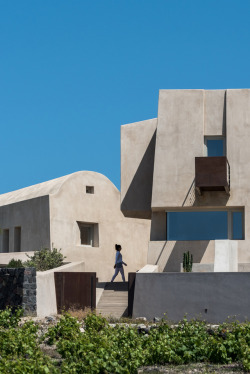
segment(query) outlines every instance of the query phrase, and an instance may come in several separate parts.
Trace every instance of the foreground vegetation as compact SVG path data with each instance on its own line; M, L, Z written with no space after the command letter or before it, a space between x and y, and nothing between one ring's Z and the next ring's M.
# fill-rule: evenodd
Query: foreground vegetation
M39 326L30 320L20 324L21 313L18 309L13 315L10 310L0 311L0 373L126 373L136 373L138 368L142 366L171 364L178 365L201 362L207 362L221 364L240 362L246 372L250 370L250 323L237 323L223 324L215 329L208 327L204 322L198 321L189 322L185 319L175 326L171 326L164 320L149 330L139 332L136 326L131 327L122 325L110 326L105 318L92 314L88 314L83 321L85 332L80 331L83 324L69 314L65 314L56 325L50 327L45 334L38 334ZM41 347L51 345L57 352L59 358L55 359L50 358Z

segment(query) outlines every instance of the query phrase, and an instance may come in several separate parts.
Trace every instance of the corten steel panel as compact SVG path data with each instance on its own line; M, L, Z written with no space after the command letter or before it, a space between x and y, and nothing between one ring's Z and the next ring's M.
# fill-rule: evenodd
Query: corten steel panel
M134 272L130 272L128 275L128 316L132 316L133 310L134 297L135 283L136 273Z
M227 172L228 168L227 158L224 155L220 157L195 157L195 186L201 190L212 190L217 191L229 189L228 176Z
M55 272L54 274L57 304L58 314L63 310L67 310L70 308L84 309L85 307L89 307L92 309L96 309L96 273L92 272Z

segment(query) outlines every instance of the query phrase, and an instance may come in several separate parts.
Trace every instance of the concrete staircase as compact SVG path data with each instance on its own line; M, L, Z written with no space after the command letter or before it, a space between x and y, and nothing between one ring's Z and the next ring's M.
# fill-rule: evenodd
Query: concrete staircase
M99 313L105 317L110 316L117 318L119 318L127 316L128 298L128 282L112 282L114 283L108 282L105 286L97 306L96 311L98 315Z

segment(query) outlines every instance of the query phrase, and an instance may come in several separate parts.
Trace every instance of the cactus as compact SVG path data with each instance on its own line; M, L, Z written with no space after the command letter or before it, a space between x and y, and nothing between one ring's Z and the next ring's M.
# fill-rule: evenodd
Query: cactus
M186 272L192 272L193 259L193 255L192 254L190 255L189 251L183 253L183 271Z

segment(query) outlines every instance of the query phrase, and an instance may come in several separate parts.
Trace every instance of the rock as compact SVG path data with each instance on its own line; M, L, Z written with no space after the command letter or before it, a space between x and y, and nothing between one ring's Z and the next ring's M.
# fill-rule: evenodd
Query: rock
M47 323L56 322L56 318L52 316L46 316L45 318Z
M145 329L147 326L144 324L141 324L137 325L138 330L140 328L141 329Z
M151 329L147 328L147 326L143 324L139 324L141 325L138 325L137 329L139 334L143 333L144 334L148 334L150 330Z
M159 327L155 324L150 326L149 327L150 331L152 329L157 329Z
M136 321L145 321L146 323L147 319L146 317L138 317L137 316Z
M83 333L85 332L85 329L81 327L80 328L80 332Z
M154 317L153 320L155 322L160 322L160 318L158 317Z
M109 326L113 328L116 327L116 324L112 323L109 323Z

